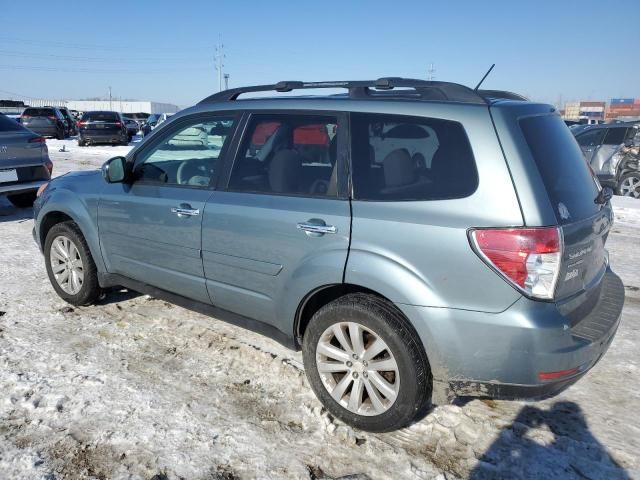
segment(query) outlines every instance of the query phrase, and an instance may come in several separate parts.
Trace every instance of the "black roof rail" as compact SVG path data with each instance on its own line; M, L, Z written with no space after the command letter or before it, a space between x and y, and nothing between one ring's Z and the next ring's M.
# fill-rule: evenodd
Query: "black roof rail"
M421 100L446 101L487 104L486 99L478 92L468 87L458 84L449 82L433 81L395 77L384 77L376 80L356 81L324 81L318 82L282 81L275 84L242 87L226 90L212 95L202 100L199 104L236 100L241 94L256 92L289 92L294 90L332 88L343 88L348 90L349 97L354 99L371 98L411 98ZM395 89L402 89L397 91L389 92Z
M526 97L519 94L507 91L499 90L478 90L477 92L484 98L490 100L507 100L526 101L530 100Z

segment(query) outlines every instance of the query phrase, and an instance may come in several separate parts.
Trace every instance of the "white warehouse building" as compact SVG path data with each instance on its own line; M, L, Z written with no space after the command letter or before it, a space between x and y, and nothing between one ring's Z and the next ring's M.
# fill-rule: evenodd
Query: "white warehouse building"
M67 108L73 110L77 110L81 112L103 110L111 110L123 113L138 113L142 112L151 114L174 113L179 110L178 106L172 104L149 101L130 101L112 100L111 102L107 100L99 100L95 101L89 100L70 100L65 102Z

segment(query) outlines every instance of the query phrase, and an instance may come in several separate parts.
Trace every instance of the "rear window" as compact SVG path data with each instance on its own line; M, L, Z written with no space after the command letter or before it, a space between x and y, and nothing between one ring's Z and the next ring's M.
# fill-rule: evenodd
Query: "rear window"
M624 143L626 135L628 129L626 128L610 128L604 140L604 144L611 145L619 145Z
M436 200L462 198L470 195L477 189L478 177L475 162L467 136L461 124L446 120L392 115L353 113L351 119L353 178L354 198L362 200L385 201Z
M82 116L82 121L97 121L114 122L120 120L117 114L113 112L87 112Z
M30 116L34 117L45 116L45 117L50 116L55 116L55 113L53 109L49 108L26 108L22 115L25 116Z
M587 163L575 139L564 125L559 116L551 115L546 115L525 118L520 121L520 126L524 134L525 138L542 178L560 224L569 223L587 218L598 211L598 207L594 200L598 194L598 190L595 180Z
M23 127L14 120L8 117L3 114L0 114L0 132L23 131L25 127Z

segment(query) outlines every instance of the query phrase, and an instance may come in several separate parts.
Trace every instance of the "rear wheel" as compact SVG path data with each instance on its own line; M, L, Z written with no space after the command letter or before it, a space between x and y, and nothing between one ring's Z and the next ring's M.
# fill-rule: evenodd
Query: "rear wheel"
M36 191L23 192L25 193L9 195L8 196L9 201L15 206L19 208L27 208L32 207L34 202L36 198Z
M406 426L424 412L430 401L431 387L431 373L424 349L416 333L403 316L392 305L377 297L364 294L350 294L325 305L314 315L304 335L303 358L308 379L317 397L331 413L346 423L363 430L378 432L390 431Z
M58 129L56 133L56 138L59 140L64 140L65 136L65 132L64 129Z
M622 176L620 180L618 185L617 192L619 195L632 197L635 198L640 198L640 172L632 172Z
M86 142L80 139L78 139L78 146L83 147L81 146L86 146Z
M99 298L101 291L98 281L96 267L85 239L77 226L74 222L69 221L54 225L47 234L44 247L45 260L47 272L52 285L59 296L68 303L78 306L92 304Z

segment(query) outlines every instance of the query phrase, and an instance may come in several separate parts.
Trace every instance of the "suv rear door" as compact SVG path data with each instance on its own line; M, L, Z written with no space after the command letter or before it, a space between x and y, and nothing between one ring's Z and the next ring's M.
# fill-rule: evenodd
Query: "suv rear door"
M285 113L253 113L245 117L244 137L239 139L235 161L229 167L220 189L215 191L207 202L203 223L203 261L207 286L213 305L272 325L284 332L291 334L291 322L299 301L312 290L321 286L341 283L349 247L351 214L346 189L346 169L342 152L346 144L345 115L331 112L295 112Z

